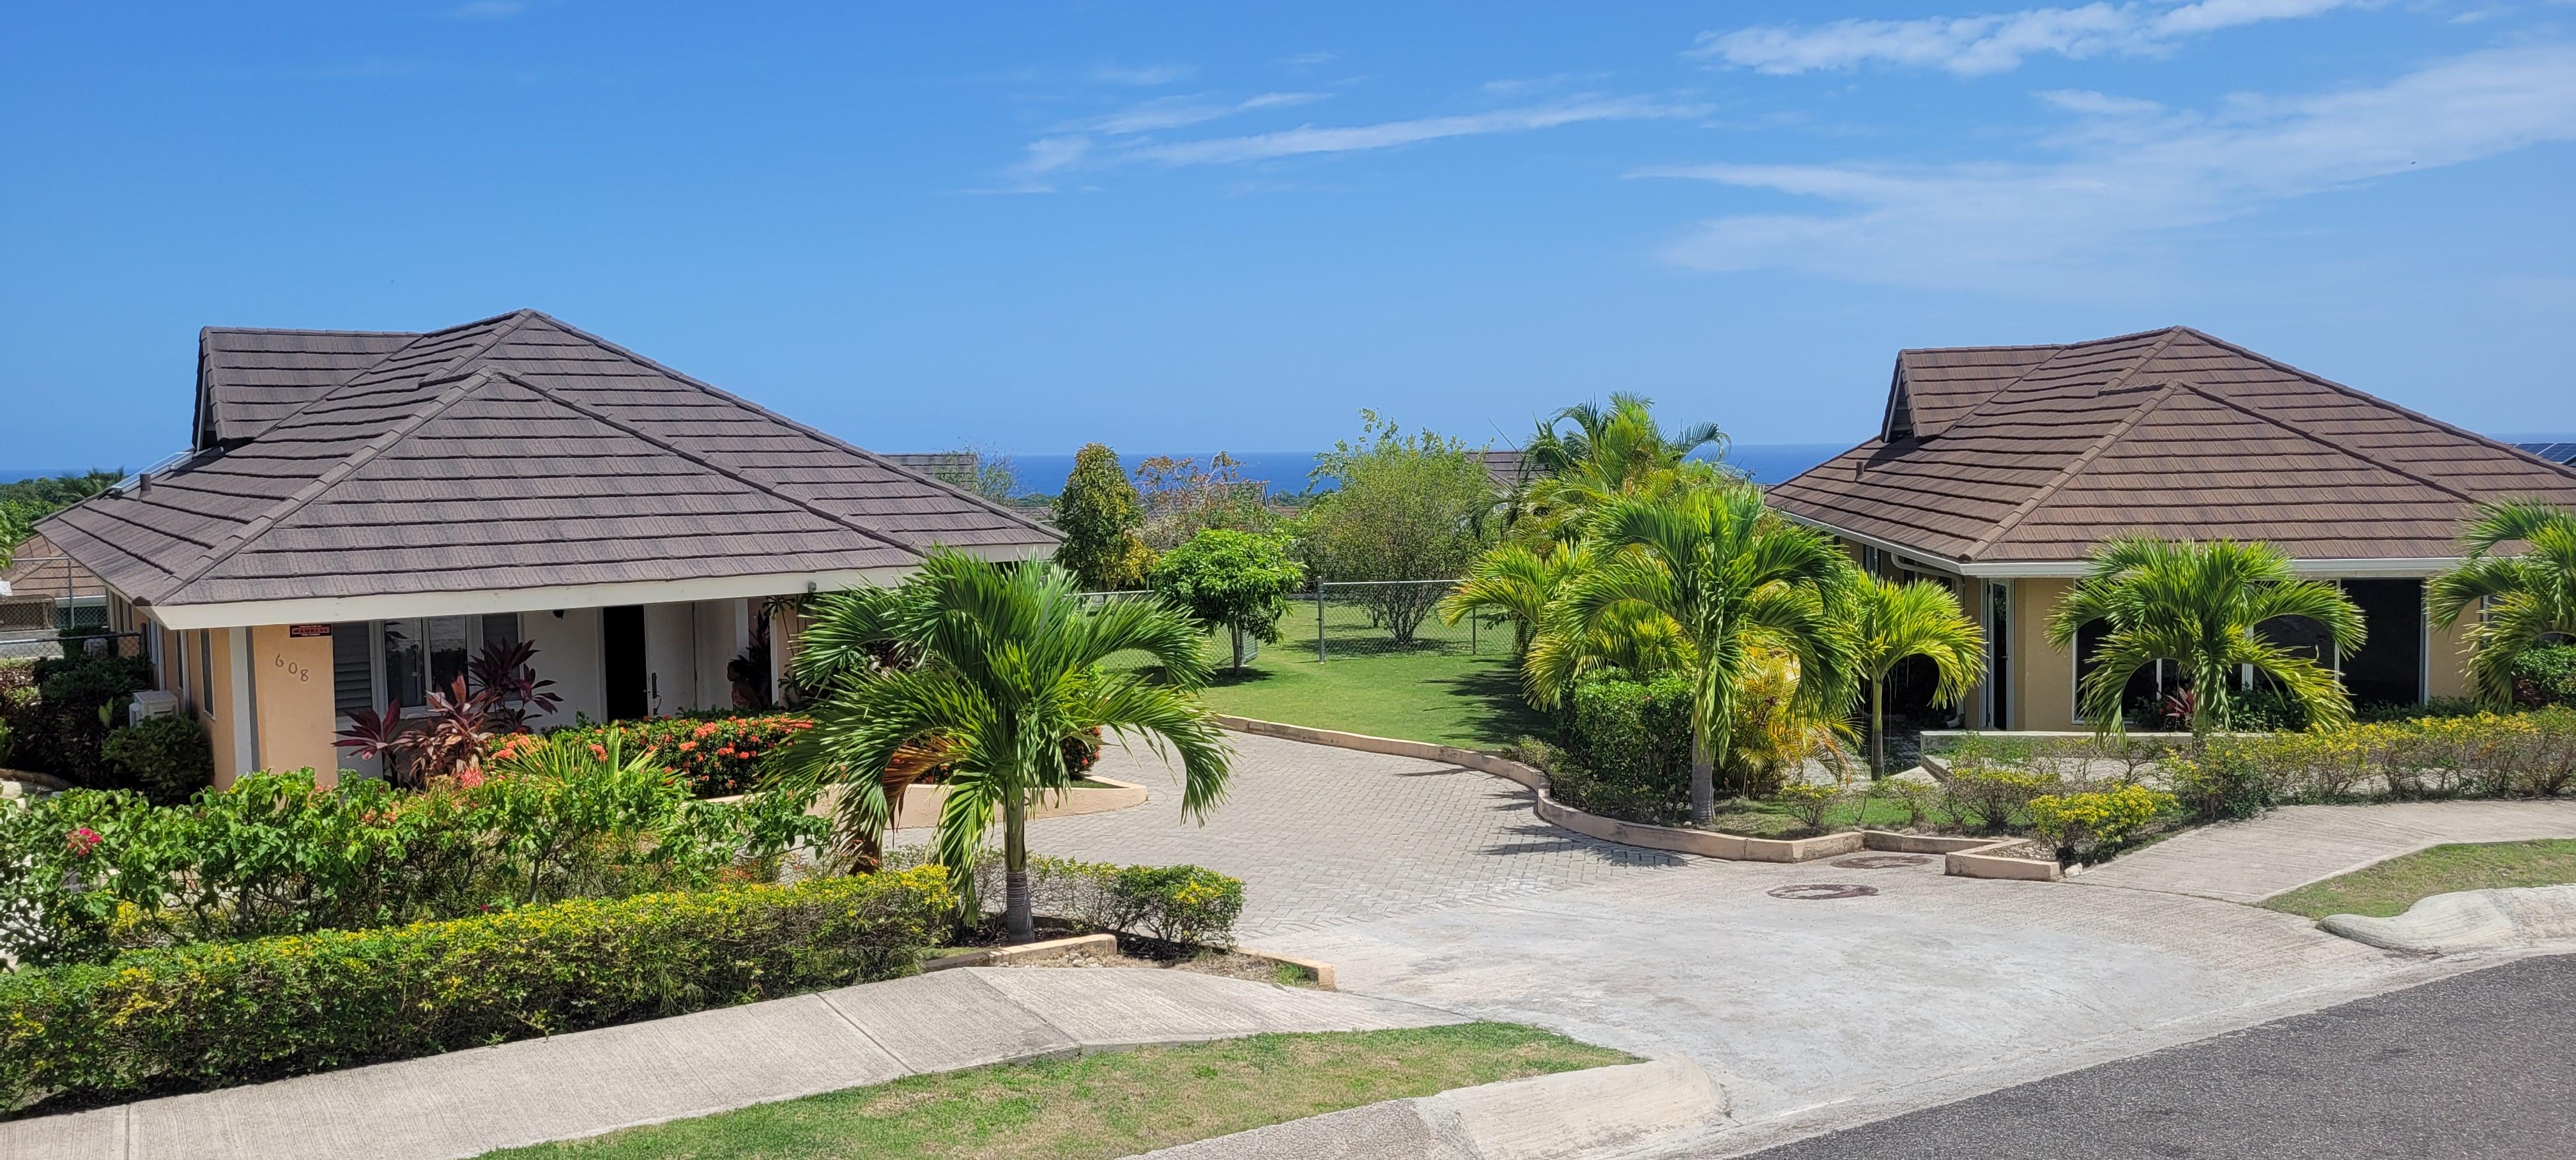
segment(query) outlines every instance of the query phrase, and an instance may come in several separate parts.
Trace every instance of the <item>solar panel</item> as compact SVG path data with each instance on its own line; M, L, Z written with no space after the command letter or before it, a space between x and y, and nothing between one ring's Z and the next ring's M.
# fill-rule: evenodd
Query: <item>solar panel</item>
M2542 458L2561 463L2576 464L2576 441L2559 441L2555 442L2529 442L2515 444L2519 448Z

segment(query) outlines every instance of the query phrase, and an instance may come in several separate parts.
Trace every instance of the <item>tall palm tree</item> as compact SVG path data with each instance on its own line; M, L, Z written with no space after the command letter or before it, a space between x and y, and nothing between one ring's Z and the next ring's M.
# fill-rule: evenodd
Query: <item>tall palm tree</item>
M2288 558L2270 544L2227 541L2193 542L2136 537L2111 540L2095 550L2092 568L2050 618L2045 636L2053 647L2070 650L2083 626L2102 620L2109 628L2078 691L2082 709L2104 734L2122 731L2124 686L2137 671L2162 659L2178 663L2191 691L2191 728L2195 735L2229 727L2236 695L2230 680L2246 668L2272 681L2317 724L2338 724L2351 719L2350 699L2333 671L2320 661L2264 639L2259 626L2279 618L2303 618L2323 627L2339 651L2358 650L2365 636L2361 612L2338 586L2297 577Z
M997 814L1003 824L1007 935L1015 944L1035 938L1026 867L1028 809L1037 797L1070 787L1064 743L1102 729L1176 752L1182 764L1182 814L1199 818L1222 797L1232 753L1195 691L1209 678L1198 625L1161 602L1129 601L1087 608L1070 574L1050 563L1001 566L942 550L894 589L858 589L821 598L795 661L798 684L819 694L809 713L815 722L781 758L779 780L793 790L841 787L838 822L847 835L881 836L894 814L885 773L903 751L935 751L944 761L945 798L934 844L936 858L971 890L973 858ZM1113 669L1113 658L1143 662Z
M1724 452L1728 439L1714 423L1699 423L1666 433L1652 415L1650 399L1618 392L1607 409L1590 402L1566 408L1542 425L1523 454L1534 473L1514 498L1514 520L1533 518L1543 535L1566 541L1579 536L1586 517L1618 497L1659 495L1716 481L1721 473L1707 464L1688 460L1691 453L1706 446Z
M1952 704L1985 675L1985 640L1977 623L1965 614L1952 590L1938 583L1924 580L1901 584L1880 577L1864 577L1855 590L1857 662L1869 685L1869 768L1873 779L1886 773L1883 691L1886 680L1898 662L1918 655L1932 660L1938 676L1932 702L1940 707Z
M2471 649L2470 670L2481 700L2498 709L2513 704L2515 665L2531 648L2576 637L2576 513L2536 499L2482 503L2460 537L2468 556L2457 567L2433 579L2426 589L2427 609L2435 625L2448 629L2479 607L2466 640ZM2494 555L2496 549L2516 540L2526 545L2525 552L2509 556Z
M1591 567L1591 551L1582 545L1566 545L1506 543L1493 548L1477 561L1457 588L1441 601L1438 610L1447 624L1453 625L1471 613L1497 614L1513 623L1515 658L1524 655L1546 609L1566 579Z
M1588 636L1643 611L1670 620L1686 650L1693 685L1691 817L1704 824L1714 813L1714 768L1727 757L1736 698L1763 649L1786 654L1797 666L1796 699L1836 714L1848 707L1856 668L1841 597L1849 587L1850 561L1829 539L1767 513L1759 492L1747 484L1686 491L1658 499L1622 498L1608 503L1587 524L1598 562L1594 568L1568 581L1523 665L1534 688L1561 691L1569 684Z

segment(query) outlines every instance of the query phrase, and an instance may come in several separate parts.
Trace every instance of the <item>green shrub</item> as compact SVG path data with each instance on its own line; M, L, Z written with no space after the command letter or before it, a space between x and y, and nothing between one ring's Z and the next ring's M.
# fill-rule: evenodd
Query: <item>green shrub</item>
M1688 802L1691 752L1691 685L1686 677L1668 674L1643 683L1619 677L1595 677L1576 686L1565 730L1564 769L1551 769L1551 794L1576 809L1634 821L1660 822L1676 815Z
M2243 819L2258 815L2275 804L2277 795L2262 758L2273 742L2263 737L2212 737L2203 744L2174 754L2166 763L2167 778L2174 794L2196 819L2207 821Z
M101 746L103 763L136 786L155 804L168 805L185 801L212 783L213 761L211 742L204 728L191 718L173 715L153 718L110 731Z
M101 758L101 744L126 697L149 686L152 678L149 661L108 651L90 652L77 637L68 637L66 656L36 660L26 671L34 696L13 693L0 708L16 736L14 762L28 769L52 773L82 785L110 785L113 775Z
M1233 944L1233 928L1243 906L1243 883L1237 879L1195 866L1124 866L1031 854L1026 861L1033 912L1065 920L1084 930L1151 937L1169 942L1221 947ZM1004 863L999 850L980 850L973 868L974 897L997 906L1004 895ZM882 864L889 868L925 865L931 854L927 847L905 847L886 852Z
M1965 766L1954 770L1947 784L1947 804L1964 826L1991 833L2009 828L2031 799L2047 792L2059 784L2056 777L1992 766Z
M1803 782L1792 782L1782 786L1776 795L1779 802L1810 831L1823 831L1825 817L1836 804L1843 800L1844 794L1840 786Z
M1868 791L1869 795L1894 803L1907 811L1906 829L1919 831L1931 824L1943 797L1943 787L1936 782L1922 781L1904 777L1891 777L1872 783Z
M1150 582L1155 591L1182 608L1212 632L1225 632L1230 639L1234 669L1240 670L1245 660L1245 638L1275 644L1281 637L1277 626L1286 609L1286 597L1304 584L1304 568L1289 558L1285 541L1279 537L1215 527L1200 530L1190 540L1163 554L1153 567Z
M745 715L730 713L695 713L603 724L582 723L549 731L548 738L583 745L599 745L612 730L624 735L629 752L654 751L664 772L682 778L694 797L720 797L748 793L757 787L769 756L811 725L811 719L788 713Z
M606 900L579 900L451 921L133 952L110 964L26 969L0 976L0 1110L58 1097L92 1100L237 1084L742 1003L909 973L956 900L942 870L926 866L900 873Z
M2557 705L2576 706L2576 644L2559 644L2531 648L2518 657L2513 670L2517 700L2529 706Z
M589 759L586 750L540 746L557 764L540 767L523 754L490 777L411 794L374 780L353 779L334 789L319 789L311 772L253 774L180 806L156 807L128 791L75 790L0 813L0 950L37 964L101 960L121 950L180 943L390 925L573 897L605 897L708 886L729 877L770 878L783 849L822 841L829 823L805 813L802 801L762 794L733 805L696 801L654 767Z
M2057 848L2061 858L2071 862L2093 863L2124 847L2144 825L2179 805L2172 795L2129 784L2108 791L2036 796L2025 805L2034 832Z

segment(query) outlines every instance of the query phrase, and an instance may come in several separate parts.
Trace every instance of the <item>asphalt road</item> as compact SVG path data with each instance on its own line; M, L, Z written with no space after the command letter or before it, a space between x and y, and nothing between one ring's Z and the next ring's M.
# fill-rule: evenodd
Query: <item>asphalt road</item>
M2565 1160L2576 1155L2576 955L2519 961L1755 1153L1755 1160L2126 1160L2154 1157L2260 1160L2456 1160Z

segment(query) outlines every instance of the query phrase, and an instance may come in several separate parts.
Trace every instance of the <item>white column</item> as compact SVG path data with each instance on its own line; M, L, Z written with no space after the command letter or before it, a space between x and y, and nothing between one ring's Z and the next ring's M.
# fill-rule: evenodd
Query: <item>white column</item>
M260 769L255 698L253 683L255 670L251 653L251 631L244 626L226 629L232 674L228 711L231 720L236 776Z

